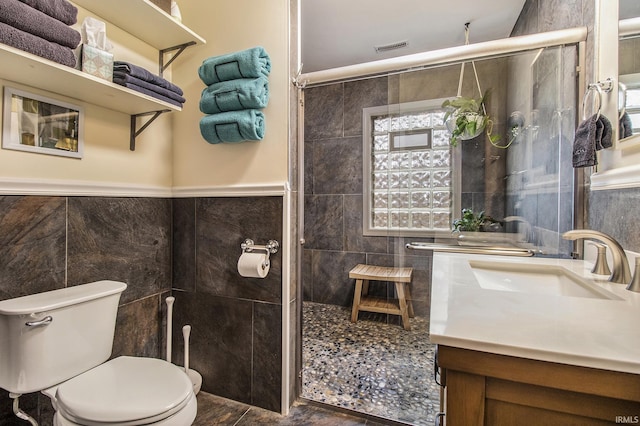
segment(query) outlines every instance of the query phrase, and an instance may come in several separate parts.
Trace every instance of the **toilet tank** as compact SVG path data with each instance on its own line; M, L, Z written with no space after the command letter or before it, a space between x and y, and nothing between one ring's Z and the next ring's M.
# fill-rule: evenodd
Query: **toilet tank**
M126 287L126 283L104 280L86 284L0 301L0 388L19 394L42 390L67 380L104 362L111 356L119 298Z

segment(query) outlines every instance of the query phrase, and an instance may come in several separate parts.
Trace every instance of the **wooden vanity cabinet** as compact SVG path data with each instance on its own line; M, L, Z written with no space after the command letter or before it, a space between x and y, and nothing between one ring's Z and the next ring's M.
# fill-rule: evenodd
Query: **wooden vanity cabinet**
M578 426L622 424L640 424L640 375L527 359L438 345L438 362L445 388L445 422L446 426L559 425L574 425Z

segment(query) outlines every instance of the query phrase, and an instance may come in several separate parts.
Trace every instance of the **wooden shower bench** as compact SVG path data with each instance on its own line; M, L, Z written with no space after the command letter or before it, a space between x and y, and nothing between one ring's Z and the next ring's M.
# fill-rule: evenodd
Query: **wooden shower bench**
M352 310L351 322L357 322L359 312L364 311L400 315L402 319L403 328L410 331L409 317L414 317L414 312L411 300L409 285L412 278L412 268L383 267L370 265L358 264L349 273L349 277L356 280ZM369 281L385 281L394 282L397 295L397 300L388 301L387 299L372 297L368 296Z

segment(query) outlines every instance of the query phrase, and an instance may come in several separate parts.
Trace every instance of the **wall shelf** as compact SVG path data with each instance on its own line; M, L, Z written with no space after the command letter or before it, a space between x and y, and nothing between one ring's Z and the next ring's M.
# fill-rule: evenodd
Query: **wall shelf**
M174 19L168 14L148 0L73 0L75 4L90 11L157 49L161 50L191 42L198 44L206 44L205 40L190 29Z
M77 70L0 43L0 64L11 64L11 66L0 67L0 79L40 89L127 114L131 116L130 150L135 150L135 138L162 113L182 110L182 108ZM148 0L74 0L75 4L90 11L96 15L159 50L159 73L162 77L163 70L188 46L207 43L204 39L165 12ZM136 118L153 115L140 129L136 130ZM165 64L164 55L175 51L173 57Z
M0 63L12 65L0 67L0 78L65 96L102 107L132 115L161 110L181 111L181 108L176 106L80 71L0 43Z

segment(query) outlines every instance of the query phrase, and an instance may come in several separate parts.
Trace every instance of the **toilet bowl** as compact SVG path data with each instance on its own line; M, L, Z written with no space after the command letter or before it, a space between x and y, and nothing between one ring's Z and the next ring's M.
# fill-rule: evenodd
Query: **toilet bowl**
M124 356L111 359L118 304L121 294L128 286L124 283L105 280L7 300L0 301L0 388L8 390L13 399L25 393L40 391L49 397L55 410L53 426L123 426L134 425L187 426L193 424L197 411L197 403L190 378L182 368L160 359Z
M51 398L56 413L54 419L54 426L87 425L116 425L120 426L137 425L155 425L178 426L190 425L195 418L197 405L191 382L182 369L163 360L123 356L113 359L63 383L42 391L46 395Z

